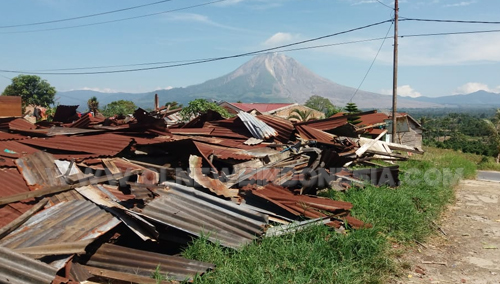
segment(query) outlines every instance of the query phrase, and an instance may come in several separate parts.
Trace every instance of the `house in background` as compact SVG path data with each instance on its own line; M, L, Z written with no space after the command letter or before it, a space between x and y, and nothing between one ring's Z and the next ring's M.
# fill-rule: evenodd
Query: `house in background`
M388 131L386 135L381 139L387 142L392 142L392 114L374 111L363 112L356 115L359 116L360 123L355 125L357 129L366 129L365 135L371 136L371 138L375 138L387 129ZM398 143L419 148L422 148L422 135L423 129L419 122L406 113L397 113L397 130L396 143ZM345 117L345 113L337 113L331 117L333 118L337 118Z
M252 113L265 114L272 115L287 119L292 115L295 109L296 109L302 112L310 112L309 119L313 119L316 120L324 118L324 113L296 103L235 103L223 102L219 105L226 109L232 114L236 114L241 111ZM295 119L289 119L293 121Z

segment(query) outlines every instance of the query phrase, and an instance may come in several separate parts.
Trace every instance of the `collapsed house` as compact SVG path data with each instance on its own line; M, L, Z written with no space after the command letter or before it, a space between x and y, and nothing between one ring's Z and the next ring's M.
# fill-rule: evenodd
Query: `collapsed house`
M204 236L210 241L232 249L239 249L257 239L291 233L310 224L323 224L341 233L348 227L356 229L371 226L349 215L354 204L321 197L316 193L323 189L348 190L351 186L384 185L395 187L399 184L397 165L386 167L374 165L373 159L404 160L408 157L393 151L423 153L419 148L381 141L383 132L374 139L358 137L361 130L344 121L340 122L330 118L309 123L292 123L286 119L264 114L253 115L242 111L228 120L210 111L188 122L172 125L174 111L162 109L150 112L138 109L132 118L109 120L86 115L73 122L69 117L74 115L70 108L62 107L56 122L34 124L17 117L0 118L0 198L0 282L17 283L79 283L85 281L125 281L135 283L157 283L150 276L156 271L175 281L189 280L216 268L214 264L183 258L178 253L194 238ZM366 168L353 170L347 167L354 164L365 164Z

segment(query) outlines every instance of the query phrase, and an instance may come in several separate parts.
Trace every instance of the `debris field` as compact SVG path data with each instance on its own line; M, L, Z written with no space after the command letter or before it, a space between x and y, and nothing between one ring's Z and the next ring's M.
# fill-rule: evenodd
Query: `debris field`
M323 224L342 234L348 228L356 229L372 226L351 216L350 211L356 204L320 197L316 193L329 189L342 191L354 186L362 187L368 184L398 187L398 165L386 167L377 164L371 160L394 161L408 159L400 152L423 153L418 148L380 141L386 130L375 139L363 138L362 134L370 127L359 128L348 123L345 117L336 117L313 121L294 123L275 116L241 112L227 120L215 112L208 111L186 123L179 122L178 110L161 109L149 112L139 108L132 116L121 119L106 119L87 116L73 121L77 106L59 106L52 122L31 123L20 117L0 117L0 268L0 283L78 283L86 281L107 283L158 283L151 276L156 272L169 276L165 283L190 280L216 268L214 264L183 258L179 252L195 238L203 237L230 249L239 249L255 240L293 233L310 225Z

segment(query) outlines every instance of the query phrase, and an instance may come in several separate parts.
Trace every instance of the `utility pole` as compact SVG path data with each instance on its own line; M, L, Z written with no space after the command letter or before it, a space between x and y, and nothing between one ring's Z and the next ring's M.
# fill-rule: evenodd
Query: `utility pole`
M395 15L394 20L394 42L393 65L393 99L392 122L392 142L395 143L397 142L396 138L397 132L396 133L397 127L397 111L396 113L397 105L397 91L398 59L398 17L399 9L398 0L395 0L394 5L394 11Z

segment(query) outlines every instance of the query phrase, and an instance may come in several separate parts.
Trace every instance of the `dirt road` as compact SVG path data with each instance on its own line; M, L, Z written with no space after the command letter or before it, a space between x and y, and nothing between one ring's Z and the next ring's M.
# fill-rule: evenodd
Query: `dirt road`
M405 255L400 261L412 267L407 269L405 277L396 281L398 283L461 283L500 284L500 182L472 180L465 180L456 189L456 203L448 209L440 225L443 232L433 237L426 243Z

